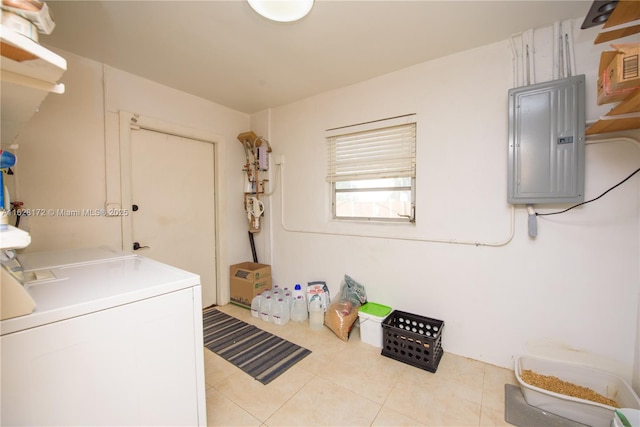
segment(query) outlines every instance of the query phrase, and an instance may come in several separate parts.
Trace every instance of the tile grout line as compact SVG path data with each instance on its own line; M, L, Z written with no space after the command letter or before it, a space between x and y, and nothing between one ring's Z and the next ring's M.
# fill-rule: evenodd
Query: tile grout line
M303 383L298 390L297 390L276 409L265 419L267 420L260 420L263 425L268 425L267 421L271 418L281 409L292 399L296 397L297 394L315 378L317 377L317 373L312 373L312 375L309 380Z
M487 367L485 363L483 366L483 375L481 399L480 404L480 411L478 421L478 426L480 426L482 422L482 418L484 402L485 398L485 385L487 380L486 375L487 377Z
M385 407L386 403L393 392L396 388L401 377L407 369L407 366L403 366L400 372L399 373L395 378L394 384L393 385L390 389L380 407L370 426L374 424L380 413ZM392 410L391 408L387 408L387 409Z

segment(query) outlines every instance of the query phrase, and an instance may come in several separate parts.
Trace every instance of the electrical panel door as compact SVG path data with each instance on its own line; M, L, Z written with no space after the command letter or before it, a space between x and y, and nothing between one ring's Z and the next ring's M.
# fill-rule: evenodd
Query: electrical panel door
M509 90L509 129L508 202L514 204L537 204L572 203L584 201L584 161L585 123L585 75L581 75L568 78L516 88Z

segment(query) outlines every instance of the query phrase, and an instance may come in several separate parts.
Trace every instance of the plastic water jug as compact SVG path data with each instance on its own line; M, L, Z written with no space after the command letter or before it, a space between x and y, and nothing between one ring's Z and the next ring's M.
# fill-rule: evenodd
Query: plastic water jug
M284 296L284 298L283 298L287 304L288 309L290 313L291 313L293 302L293 298L291 292L287 291L285 291Z
M252 299L251 306L251 313L254 318L260 318L260 306L262 296L260 292Z
M308 317L307 305L305 300L302 296L298 296L293 302L291 313L291 321L301 322L306 321Z
M322 330L324 322L324 311L322 306L322 302L318 299L314 299L309 306L309 322L311 330Z
M288 304L283 298L279 298L275 304L273 309L273 313L272 317L273 319L273 323L281 326L286 324L289 320L289 313Z
M260 316L262 320L270 322L272 321L272 297L269 295L265 296L267 297L261 299L260 308Z
M300 284L296 284L293 291L292 295L294 300L299 296L301 296L304 298L305 298L305 294Z

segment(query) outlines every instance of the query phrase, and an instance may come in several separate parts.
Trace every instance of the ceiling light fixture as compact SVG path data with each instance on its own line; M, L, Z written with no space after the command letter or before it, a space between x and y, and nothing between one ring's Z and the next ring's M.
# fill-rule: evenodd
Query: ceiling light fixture
M264 17L271 20L281 22L291 22L301 19L309 13L313 5L313 0L247 0L250 6L258 13Z

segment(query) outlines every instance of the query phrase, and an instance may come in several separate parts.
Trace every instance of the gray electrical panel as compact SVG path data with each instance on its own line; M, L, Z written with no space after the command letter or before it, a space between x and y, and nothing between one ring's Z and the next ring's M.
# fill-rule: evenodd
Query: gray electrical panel
M584 174L585 162L584 153L585 131L585 75L578 75L573 77L511 89L509 95L508 202L512 204L537 204L574 203L584 201Z

